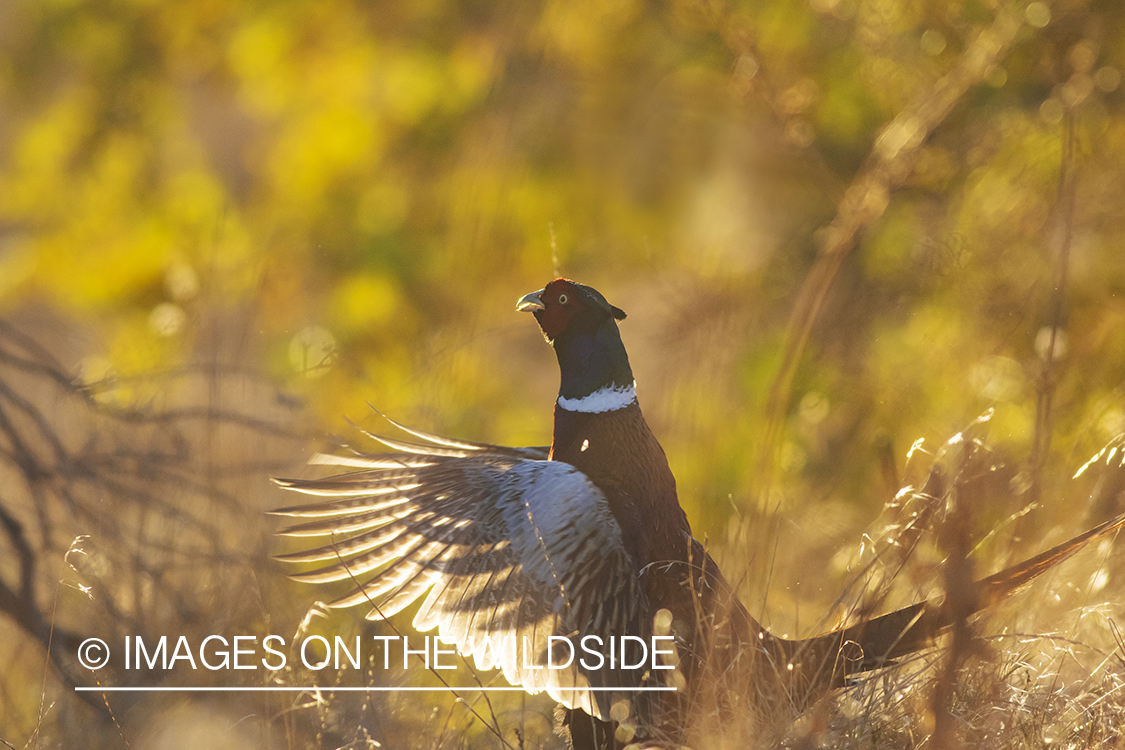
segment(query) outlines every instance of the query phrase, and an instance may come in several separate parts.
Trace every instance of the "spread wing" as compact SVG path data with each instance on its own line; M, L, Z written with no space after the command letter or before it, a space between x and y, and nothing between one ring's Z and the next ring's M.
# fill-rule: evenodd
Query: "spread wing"
M280 532L286 536L319 538L319 547L278 557L285 562L322 565L291 577L313 583L353 581L352 591L329 604L334 607L369 606L368 619L386 618L423 598L412 624L422 632L435 628L482 669L500 668L508 681L533 693L545 690L558 702L608 720L611 706L625 698L639 711L638 693L606 690L613 687L634 688L653 679L646 669L610 669L610 637L614 639L613 655L619 657L621 635L644 636L651 633L652 617L633 562L622 543L621 532L603 494L583 473L566 463L546 460L545 448L517 449L451 441L412 431L425 445L378 438L398 452L348 457L319 456L313 461L351 466L357 471L317 480L275 479L284 488L328 498L321 503L284 508L274 513L307 520ZM628 649L629 665L639 661L634 640Z

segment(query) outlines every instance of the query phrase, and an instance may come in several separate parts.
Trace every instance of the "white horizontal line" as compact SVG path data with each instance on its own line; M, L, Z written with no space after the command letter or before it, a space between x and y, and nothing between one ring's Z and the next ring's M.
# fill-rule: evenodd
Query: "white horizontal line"
M76 692L310 692L314 691L331 692L451 692L459 691L526 692L523 687L496 687L474 686L450 687L365 687L343 686L338 687L320 686L214 687L179 686L127 687L122 686L100 687L79 687L74 688ZM664 691L676 691L677 688L668 686L640 687L612 687L554 688L558 690L602 692L611 691L643 692Z

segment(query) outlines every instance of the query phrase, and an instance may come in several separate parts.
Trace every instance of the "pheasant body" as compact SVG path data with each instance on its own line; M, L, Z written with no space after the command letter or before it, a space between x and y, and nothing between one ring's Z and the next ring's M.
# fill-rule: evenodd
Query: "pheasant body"
M590 288L561 278L518 301L517 310L532 312L558 357L561 376L550 449L502 447L440 438L407 429L420 442L406 443L379 437L394 453L318 458L359 470L320 480L277 480L284 487L333 500L283 509L276 513L312 520L281 532L293 536L329 537L326 545L280 558L293 563L323 562L321 568L292 577L309 582L358 581L359 585L331 606L368 605L371 619L385 618L422 599L413 623L420 632L436 628L483 669L499 667L508 681L532 692L546 691L570 712L566 719L575 748L612 748L637 737L681 742L688 715L699 702L768 713L781 704L797 711L854 675L926 646L959 616L936 603L925 602L810 639L793 642L770 635L748 614L703 546L692 537L664 451L643 418L617 321L626 315ZM568 648L575 654L589 636L601 643L628 635L648 640L669 633L675 636L681 680L653 663L641 669L622 669L620 661L592 668L576 659L568 669L540 669L535 664L560 663ZM1125 525L1123 516L978 584L975 610L991 604L1094 539ZM535 661L481 645L508 637L530 645ZM679 686L681 693L647 691Z

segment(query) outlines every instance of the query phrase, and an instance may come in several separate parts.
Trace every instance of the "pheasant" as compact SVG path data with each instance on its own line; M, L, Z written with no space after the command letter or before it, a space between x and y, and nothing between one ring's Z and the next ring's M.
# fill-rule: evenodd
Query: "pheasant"
M315 462L347 466L356 470L322 479L277 479L281 487L331 499L274 512L306 520L281 532L288 536L329 538L321 547L278 557L285 562L321 565L291 577L311 583L351 581L353 588L330 607L368 606L368 619L387 618L421 599L413 624L420 633L434 629L483 669L500 668L506 680L533 693L545 691L562 706L574 748L605 750L636 740L680 743L692 711L703 704L764 715L782 705L798 711L858 673L877 669L931 644L937 635L968 615L994 603L1094 540L1125 526L1122 515L1040 555L976 583L958 607L931 600L802 641L774 637L749 615L703 545L692 536L665 454L641 413L629 360L616 325L626 314L590 287L559 278L517 301L517 310L532 313L557 356L561 377L550 447L514 448L447 439L402 427L416 443L378 437L393 453L317 456Z

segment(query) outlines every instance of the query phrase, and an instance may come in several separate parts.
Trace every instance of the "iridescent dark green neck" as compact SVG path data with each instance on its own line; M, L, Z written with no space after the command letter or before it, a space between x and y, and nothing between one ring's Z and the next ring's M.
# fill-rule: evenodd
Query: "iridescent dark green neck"
M561 376L560 389L560 398L570 400L582 399L602 390L625 390L633 387L634 380L625 348L621 340L615 320L608 320L593 330L581 330L565 333L554 340L553 344L559 363Z

